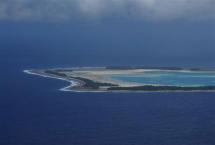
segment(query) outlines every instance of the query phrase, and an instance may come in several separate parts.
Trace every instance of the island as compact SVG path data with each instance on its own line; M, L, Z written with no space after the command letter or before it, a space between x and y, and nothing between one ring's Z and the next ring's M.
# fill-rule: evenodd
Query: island
M181 91L186 91L190 92L195 91L215 91L215 73L214 69L185 68L171 67L124 67L116 66L118 67L110 66L105 67L83 67L63 68L41 69L32 69L24 70L25 73L39 76L52 78L59 79L70 82L70 85L59 90L65 91L82 92L152 92Z

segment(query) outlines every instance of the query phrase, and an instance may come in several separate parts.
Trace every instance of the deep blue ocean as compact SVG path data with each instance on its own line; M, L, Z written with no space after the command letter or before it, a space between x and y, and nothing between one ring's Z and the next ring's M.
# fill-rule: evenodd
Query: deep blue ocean
M148 23L130 22L114 22L107 20L106 22L87 24L85 22L73 23L67 25L61 24L50 24L0 23L0 64L1 68L0 77L0 145L215 145L215 93L115 93L82 93L62 92L58 90L65 86L69 85L67 82L30 75L23 73L23 69L61 67L127 65L196 67L214 67L215 58L214 55L214 23L178 23L180 22L154 24Z
M3 145L215 145L215 93L82 93L62 92L57 90L69 84L59 80L44 78L23 73L23 69L36 68L57 67L72 66L79 66L79 62L72 62L72 57L69 65L67 58L61 59L57 59L57 53L55 59L50 57L49 53L39 53L22 50L23 51L10 51L6 53L1 53L1 73L0 112L1 116L0 121L0 144ZM86 62L90 65L95 64L101 66L95 58ZM82 65L87 65L83 62Z

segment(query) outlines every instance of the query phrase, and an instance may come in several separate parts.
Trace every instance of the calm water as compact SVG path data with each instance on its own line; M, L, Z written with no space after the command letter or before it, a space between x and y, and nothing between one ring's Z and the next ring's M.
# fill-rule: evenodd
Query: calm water
M180 86L215 86L215 72L179 72L157 71L152 71L150 72L145 72L144 74L132 75L116 75L112 77L112 78L124 81L141 83L145 84L154 85L161 85Z
M0 89L0 144L3 145L215 145L215 93L121 93L73 93L57 91L60 88L69 84L58 80L43 78L22 73L22 69L36 68L57 67L63 67L62 64L73 66L78 66L80 62L73 62L71 58L58 59L58 53L55 58L53 53L50 59L48 53L39 53L25 51L1 53L0 63L2 69L0 77L1 78ZM97 60L91 60L81 65L90 65L94 64L99 65Z

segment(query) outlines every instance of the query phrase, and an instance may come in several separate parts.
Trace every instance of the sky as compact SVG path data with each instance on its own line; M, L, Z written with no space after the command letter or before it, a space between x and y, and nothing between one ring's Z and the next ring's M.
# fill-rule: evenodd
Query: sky
M178 65L213 66L215 63L215 0L120 0L30 0L0 0L0 48L2 51L2 55L6 54L10 54L23 56L27 53L39 57L46 57L48 52L52 52L50 61L60 61L65 58L79 62L86 65L89 59L96 58L105 64L111 64L108 60L109 56L117 64L125 64L148 65Z
M0 20L28 20L47 20L58 21L73 20L81 17L84 18L90 18L113 17L137 17L142 19L157 20L185 19L213 19L215 18L214 14L215 10L214 11L215 0L152 0L59 0L21 0L0 0Z

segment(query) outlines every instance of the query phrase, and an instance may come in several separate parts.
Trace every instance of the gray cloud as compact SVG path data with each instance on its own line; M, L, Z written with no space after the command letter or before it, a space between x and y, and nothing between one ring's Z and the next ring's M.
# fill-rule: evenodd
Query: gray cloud
M92 18L115 17L134 17L139 19L156 20L163 20L186 19L215 19L215 0L0 0L0 20L49 20L56 21L67 20L71 20L77 18Z

